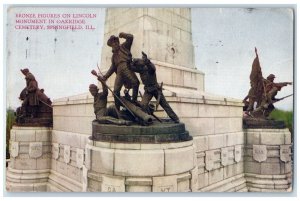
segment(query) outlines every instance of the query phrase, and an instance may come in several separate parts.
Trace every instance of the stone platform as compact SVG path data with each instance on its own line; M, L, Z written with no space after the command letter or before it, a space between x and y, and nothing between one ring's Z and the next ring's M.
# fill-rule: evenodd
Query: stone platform
M50 118L45 117L41 118L23 118L21 122L17 123L15 123L16 126L23 127L52 127L53 125L53 121L52 117Z
M48 178L50 173L51 167L51 128L45 127L24 127L15 126L11 129L10 148L10 160L9 165L6 172L6 187L8 191L19 192L43 192L47 190Z
M83 191L108 192L188 192L197 190L197 182L198 178L196 162L195 146L192 140L183 142L171 143L150 144L144 143L115 143L95 141L89 140L86 146L86 157L85 166L83 169Z
M170 105L180 118L180 121L185 124L185 128L189 131L189 135L193 137L194 155L196 155L197 183L195 189L194 186L192 192L203 191L207 192L212 191L224 192L225 191L235 191L242 192L247 191L246 182L244 176L244 163L243 159L244 147L244 134L242 126L242 109L243 103L239 100L216 96L203 92L186 89L184 90L165 86L164 94L169 102ZM83 149L92 133L92 122L95 118L93 111L93 97L87 93L81 95L59 99L54 101L54 118L52 141L54 143L58 143L60 147L60 158L51 161L53 168L50 175L51 189L48 191L86 191L80 189L85 179L81 177L84 171L76 166L78 159L75 157L78 149ZM108 143L112 147L122 147L131 146L130 155L137 149L142 149L147 146L166 146L167 143L127 143L130 145L125 145L121 142L103 142L94 140L93 142L98 144ZM64 163L64 145L71 146L71 163ZM156 115L161 118L166 118L165 112L159 107ZM109 96L108 99L109 104L113 104L113 97ZM98 157L92 158L92 162L100 160ZM227 151L228 155L224 158L222 153ZM61 175L69 175L69 181ZM109 152L116 150L109 148ZM226 184L226 189L224 186L224 181ZM179 183L180 187L184 183ZM51 185L55 183L55 188ZM68 188L71 184L73 188ZM187 143L188 141L178 143ZM173 143L169 143L173 147ZM142 151L138 151L141 155ZM181 165L185 165L183 161Z
M85 166L83 169L83 181L84 191L108 192L188 192L196 189L198 176L197 173L195 149L192 138L185 129L184 123L174 123L168 120L161 122L154 122L149 126L134 125L126 126L121 126L109 124L100 124L95 120L92 124L93 133L85 148L86 156Z
M244 129L246 141L245 146L244 165L245 163L245 177L249 193L250 192L290 192L292 188L292 158L291 160L292 153L292 149L291 134L287 128L281 129L272 128L267 129L263 128L257 128L255 129Z
M256 129L254 128L261 129L282 129L286 128L284 121L272 120L268 119L264 119L249 117L244 117L243 120L243 128L246 129Z
M189 140L193 139L185 129L185 125L182 123L175 123L166 120L161 123L155 120L152 125L148 126L142 126L137 124L128 126L122 125L117 126L110 124L100 124L96 121L93 121L92 129L92 133L91 140L111 142L117 142L140 143L157 143L176 142L180 142Z

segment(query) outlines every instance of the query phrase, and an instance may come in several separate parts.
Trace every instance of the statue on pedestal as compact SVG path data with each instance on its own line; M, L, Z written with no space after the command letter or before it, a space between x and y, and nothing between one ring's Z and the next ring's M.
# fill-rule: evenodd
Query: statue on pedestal
M179 122L179 118L172 109L163 94L163 86L158 84L156 74L156 69L153 63L148 59L147 55L142 51L142 59L132 59L130 51L133 39L132 34L120 33L118 37L127 39L124 43L120 45L119 38L115 36L111 36L107 43L108 46L112 47L113 52L112 61L112 65L105 75L102 74L98 65L99 73L92 69L91 73L101 82L103 92L99 93L96 85L90 85L90 91L94 98L94 108L96 119L92 124L93 128L92 140L115 142L131 142L148 143L179 142L193 139L186 130L184 124ZM161 119L154 114L155 109L160 105L163 108L171 119ZM141 101L137 101L139 82L135 72L139 73L141 79L145 90L144 94L140 93ZM106 83L106 80L115 72L117 74L113 91ZM115 107L111 106L106 109L108 92L109 90L114 97L115 103ZM156 108L150 101L154 96L156 100ZM123 97L120 93L123 85L125 88ZM132 95L129 94L130 89L132 89Z
M49 99L44 92L44 89L39 89L38 84L36 80L34 75L29 71L30 70L26 68L21 70L22 74L25 76L26 84L25 88L21 91L19 99L22 101L21 107L17 108L16 115L16 124L20 125L35 126L44 126L42 125L48 126L52 125L52 109L50 97Z
M269 124L271 122L268 118L270 114L275 108L273 104L284 99L292 95L292 94L279 99L275 97L280 89L288 85L292 85L292 82L286 82L276 83L274 82L275 76L274 74L270 74L267 79L263 78L260 64L256 47L255 50L256 56L252 65L252 70L250 76L250 81L251 87L249 91L247 96L245 97L243 101L245 105L244 108L245 114L245 118L252 118L252 122L255 119L265 123L265 124ZM269 122L264 121L269 120Z

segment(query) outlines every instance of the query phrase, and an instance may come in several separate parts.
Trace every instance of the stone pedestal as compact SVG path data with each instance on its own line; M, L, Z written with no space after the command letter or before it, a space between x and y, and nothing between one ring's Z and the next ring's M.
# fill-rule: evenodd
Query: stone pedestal
M76 133L69 131L58 131L53 128L52 133L52 153L51 168L51 172L49 176L48 185L47 191L54 192L82 192L82 177L83 173L84 153L85 148L89 135L85 135L80 133ZM54 126L56 123L54 121Z
M154 121L151 125L147 126L143 126L136 124L129 126L122 125L117 126L112 124L99 124L95 119L92 123L93 129L91 140L102 141L106 142L131 143L154 143L152 144L161 143L180 142L185 141L192 140L192 138L189 134L189 132L185 130L185 125L182 123L173 123L172 120L167 119L163 119L162 122Z
M198 178L197 186L195 191L202 191L206 192L215 191L220 192L235 191L247 191L244 175L244 163L243 159L244 151L244 134L242 125L243 105L242 101L229 98L215 96L207 93L191 90L182 91L166 86L170 91L164 90L164 93L171 106L184 124L189 133L193 138L193 143L195 147L196 162ZM93 111L93 98L89 93L60 99L54 101L54 107L53 142L59 143L62 150L62 145L71 145L71 150L76 147L83 149L86 143L87 136L91 136L93 129L92 122L95 117ZM60 178L64 175L71 174L67 167L63 169L58 167L66 166L63 161L63 153L58 160L52 160L53 167L51 173L59 172L62 173L55 178ZM58 183L62 185L61 191L74 191L78 192L81 187L84 180L79 177L75 177L77 182L75 188L72 184L72 188L67 189L71 182L60 182L56 179L56 184ZM167 117L166 113L159 107L159 111L155 114L161 118ZM113 104L113 97L108 97L109 104ZM52 182L52 173L49 181ZM128 187L131 189L141 187ZM228 154L224 155L226 149ZM73 158L75 164L76 157ZM130 146L134 144L131 141ZM167 144L162 141L161 144ZM130 151L134 152L135 148ZM205 157L208 155L213 157ZM74 179L71 183L74 184ZM130 185L132 180L129 180Z
M197 173L195 149L192 140L174 143L147 144L139 143L114 143L89 140L86 146L86 152L84 172L85 178L83 178L83 191L110 192L189 192L196 189L198 175Z
M246 142L245 148L244 165L245 172L245 176L247 183L248 190L251 192L286 192L291 190L292 174L291 147L291 134L287 128L283 129L261 129L258 128L254 129L244 129Z
M27 192L46 191L47 187L48 177L50 172L51 166L51 128L47 127L22 127L14 126L11 131L10 146L10 160L9 165L7 169L6 185L7 191L20 192Z

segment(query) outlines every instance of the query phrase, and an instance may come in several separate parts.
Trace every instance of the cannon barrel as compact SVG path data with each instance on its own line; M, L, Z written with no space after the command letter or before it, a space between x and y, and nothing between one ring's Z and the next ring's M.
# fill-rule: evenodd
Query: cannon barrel
M153 117L150 115L146 113L140 108L129 101L123 97L120 97L120 98L126 106L127 107L141 120L145 123L147 124L151 124L153 121Z

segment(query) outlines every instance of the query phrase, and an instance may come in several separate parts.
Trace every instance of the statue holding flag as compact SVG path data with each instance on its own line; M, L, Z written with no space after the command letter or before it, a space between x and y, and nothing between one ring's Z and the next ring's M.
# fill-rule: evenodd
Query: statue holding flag
M244 109L247 116L258 118L267 119L270 114L275 108L273 104L290 96L292 96L292 94L279 99L275 98L275 97L282 87L284 87L288 85L292 85L292 82L288 82L276 83L274 82L275 76L274 74L270 74L267 79L263 78L260 64L256 47L255 50L256 56L252 65L252 70L250 76L250 81L251 87L249 91L247 96L245 97L243 101L245 105ZM256 107L254 108L255 103L256 103Z

